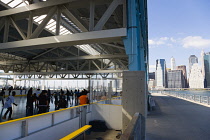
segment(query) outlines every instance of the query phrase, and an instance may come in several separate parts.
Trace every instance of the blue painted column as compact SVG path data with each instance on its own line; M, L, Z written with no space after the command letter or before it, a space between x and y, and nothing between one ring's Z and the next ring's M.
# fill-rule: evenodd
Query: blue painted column
M127 0L127 37L124 38L124 43L126 51L126 53L129 57L129 71L143 71L147 72L147 68L148 64L147 65L148 53L148 43L147 38L148 40L147 34L148 36L147 27L147 11L145 0Z

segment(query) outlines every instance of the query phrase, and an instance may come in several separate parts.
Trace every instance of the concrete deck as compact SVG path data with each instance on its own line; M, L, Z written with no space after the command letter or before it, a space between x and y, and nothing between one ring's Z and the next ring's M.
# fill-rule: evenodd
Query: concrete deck
M183 100L168 96L166 96L159 94L153 94L153 98L155 99L156 105L155 109L149 113L146 123L146 132L147 140L209 140L210 138L210 108Z

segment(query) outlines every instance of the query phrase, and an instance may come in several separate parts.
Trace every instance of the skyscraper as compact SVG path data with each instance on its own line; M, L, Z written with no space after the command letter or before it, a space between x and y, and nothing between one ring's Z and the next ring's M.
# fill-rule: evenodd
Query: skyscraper
M204 58L205 54L203 50L201 52L201 68L202 74L205 78L205 69Z
M198 58L194 55L190 55L189 60L189 73L190 75L192 65L195 63L198 63Z
M181 70L182 71L183 79L184 80L183 83L183 85L184 83L183 88L187 88L188 87L187 84L187 77L186 66L184 65L180 65L182 66L177 66L177 70Z
M196 63L194 63L191 68L191 72L189 76L189 88L204 88L204 78L202 74L200 66Z
M166 79L167 81L166 77L167 79L166 72L166 64L165 59L157 59L156 62L156 73L155 74L156 86L161 86L162 84L162 87L167 87Z
M167 72L167 76L168 88L184 88L184 79L183 75L182 70L168 70Z
M171 70L176 70L176 67L175 58L172 57L171 60Z
M164 80L163 71L162 67L160 63L157 64L156 73L156 87L159 87L163 88L164 86Z
M206 87L209 88L210 88L210 52L209 52L205 54L204 57L204 63L205 75Z

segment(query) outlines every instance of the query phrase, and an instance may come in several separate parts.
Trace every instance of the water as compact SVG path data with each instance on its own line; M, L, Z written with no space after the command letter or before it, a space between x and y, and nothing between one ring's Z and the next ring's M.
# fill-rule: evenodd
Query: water
M167 92L173 93L177 93L188 94L197 95L206 96L210 97L210 91L200 90L186 90L172 91L162 91L152 90L154 91L150 91L148 92L155 93L169 93Z

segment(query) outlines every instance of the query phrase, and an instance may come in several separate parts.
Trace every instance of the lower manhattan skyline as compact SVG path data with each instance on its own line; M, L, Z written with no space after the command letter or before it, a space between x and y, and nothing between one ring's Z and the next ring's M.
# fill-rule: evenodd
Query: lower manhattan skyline
M149 20L148 18L149 34L149 63L150 67L149 71L154 73L155 69L155 63L157 59L166 59L166 67L169 68L171 67L170 60L173 56L176 60L176 66L182 65L186 65L188 73L189 67L189 59L190 55L194 55L198 57L199 65L201 65L200 61L201 57L201 52L203 49L205 53L210 52L210 35L207 29L210 24L210 20L208 17L208 7L210 7L210 1L206 0L199 1L195 0L169 0L171 1L163 0L154 1L152 0L148 0L148 14Z

